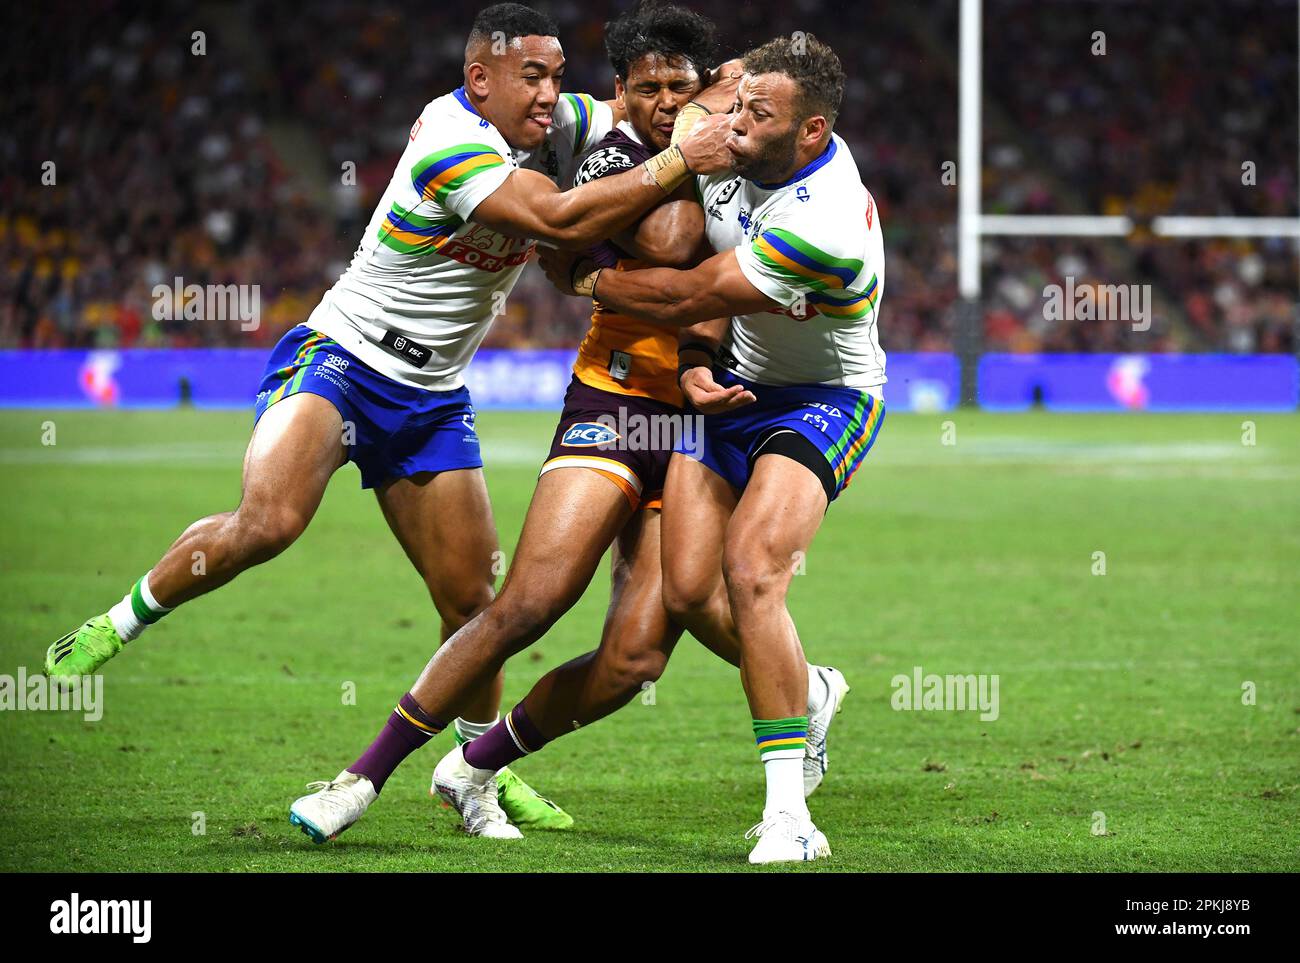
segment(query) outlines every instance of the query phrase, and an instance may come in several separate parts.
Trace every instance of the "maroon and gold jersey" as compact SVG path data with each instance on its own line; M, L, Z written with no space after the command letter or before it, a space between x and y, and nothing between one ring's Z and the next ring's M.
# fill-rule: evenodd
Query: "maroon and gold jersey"
M591 326L580 346L573 370L576 377L584 384L617 394L649 398L679 407L683 405L683 398L677 382L677 334L675 329L630 317L607 308L597 300L594 305ZM574 186L634 168L650 158L656 152L641 142L626 120L603 138L579 166L574 178ZM612 241L605 241L591 249L590 254L601 266L618 270L633 270L646 266Z

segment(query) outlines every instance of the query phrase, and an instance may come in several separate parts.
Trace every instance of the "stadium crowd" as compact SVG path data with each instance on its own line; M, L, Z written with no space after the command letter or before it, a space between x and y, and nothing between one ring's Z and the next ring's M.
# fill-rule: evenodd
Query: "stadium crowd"
M435 7L333 0L313 4L310 31L295 6L250 0L227 6L55 1L9 11L1 73L12 95L0 102L0 347L268 344L307 314L346 264L423 103L459 84L463 33L479 3L458 0ZM1297 216L1297 67L1293 3L1269 0L1194 3L1179 17L1160 3L986 1L983 209L1000 213L1165 213ZM820 0L734 3L691 2L717 20L734 53L773 35L810 29L835 45L851 78L837 130L849 141L883 215L888 258L881 340L887 350L952 350L956 340L956 185L945 167L957 154L956 0L882 5L866 15L841 16ZM1160 350L1292 351L1299 278L1296 241L1158 240L1141 231L1133 240L995 239L984 245L985 346L992 350ZM560 296L532 269L527 270L487 343L526 347L574 347L588 322L581 302ZM1147 334L1104 322L1047 320L1042 288L1071 278L1077 283L1151 284L1155 323ZM601 24L625 2L552 2L570 63L565 88L612 97L612 74L603 52ZM162 321L154 288L182 283L259 285L261 324L250 332L240 320ZM1106 53L1094 53L1095 30L1105 33Z

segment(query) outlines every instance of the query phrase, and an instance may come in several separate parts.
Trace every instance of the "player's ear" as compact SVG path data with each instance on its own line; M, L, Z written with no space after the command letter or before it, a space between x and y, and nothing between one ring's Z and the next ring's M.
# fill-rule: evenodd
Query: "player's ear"
M815 115L804 122L803 129L803 135L808 143L815 143L821 139L828 126L826 118L819 115Z
M617 109L626 112L625 97L625 84L621 77L616 75L615 82L615 101Z
M466 88L479 97L486 97L489 91L488 72L484 64L475 61L465 67Z

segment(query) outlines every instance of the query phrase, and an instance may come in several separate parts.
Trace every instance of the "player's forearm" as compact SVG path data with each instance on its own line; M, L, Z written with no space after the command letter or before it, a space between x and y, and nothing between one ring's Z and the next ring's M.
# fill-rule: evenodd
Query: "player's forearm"
M541 200L545 209L538 212L540 220L538 237L565 247L583 247L602 241L628 226L645 211L677 187L688 174L683 155L674 148L659 155L634 169L620 174L594 180L568 191L547 196Z
M719 318L681 327L678 331L678 381L689 368L702 366L712 368L717 360L722 339L730 323L730 318Z
M679 347L686 345L695 344L705 346L714 354L718 351L730 325L731 317L721 317L681 327L678 335Z
M616 311L670 327L677 327L715 319L722 315L729 315L727 307L717 295L691 280L694 272L662 268L650 268L636 271L600 271L594 295L602 304Z

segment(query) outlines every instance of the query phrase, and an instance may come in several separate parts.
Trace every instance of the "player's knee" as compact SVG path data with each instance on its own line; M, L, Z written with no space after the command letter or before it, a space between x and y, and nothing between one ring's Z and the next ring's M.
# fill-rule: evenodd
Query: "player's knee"
M713 580L701 572L701 577L691 578L689 573L670 573L666 571L662 588L664 606L673 618L683 624L691 624L692 618L708 610L715 586Z
M723 573L729 598L733 607L784 597L790 579L791 567L782 560L759 548L742 545L728 546L724 552Z
M487 610L485 616L496 622L494 635L526 645L546 632L572 604L566 599L517 582L506 588ZM518 646L507 646L512 652Z
M620 653L608 663L608 677L611 687L617 691L623 699L629 699L645 689L647 685L655 683L660 679L666 668L668 657L666 653L656 650Z
M246 509L242 506L235 514L235 527L240 546L248 558L254 563L263 562L275 557L289 547L303 533L310 518L295 510L283 507L253 508Z
M492 581L463 584L449 589L443 584L429 584L429 590L444 624L453 632L458 630L494 602L495 592Z

